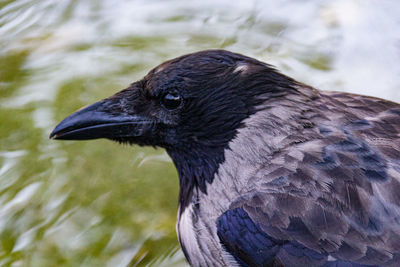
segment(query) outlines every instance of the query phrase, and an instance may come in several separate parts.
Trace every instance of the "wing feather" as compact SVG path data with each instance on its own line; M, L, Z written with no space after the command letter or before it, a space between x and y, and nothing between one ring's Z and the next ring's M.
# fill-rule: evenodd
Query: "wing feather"
M260 249L272 248L273 255L263 256L261 260L268 258L270 262L278 260L289 266L296 260L301 260L311 266L320 266L324 262L330 266L349 264L349 266L372 265L399 266L400 260L400 105L383 100L340 93L327 93L325 100L321 102L327 112L322 116L313 116L314 128L305 130L304 135L311 133L315 136L317 129L319 137L302 140L297 136L286 138L295 140L285 148L273 154L248 182L255 184L254 189L232 203L230 211L221 216L219 227L222 241L233 254L244 247L243 242L238 236L230 236L226 233L237 230L249 240L249 248L256 249L261 245L266 245ZM235 212L246 214L247 218L241 217L242 225L238 222L228 222L235 216ZM253 235L260 234L272 244L265 241L257 243L248 234ZM250 250L245 250L240 257L243 262L254 256ZM328 261L328 256L333 257L337 262ZM250 227L248 220L255 224ZM294 249L288 250L289 245Z

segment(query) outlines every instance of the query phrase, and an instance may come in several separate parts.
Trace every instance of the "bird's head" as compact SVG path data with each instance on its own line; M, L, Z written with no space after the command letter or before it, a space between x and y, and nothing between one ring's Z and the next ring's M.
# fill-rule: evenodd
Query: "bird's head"
M274 71L269 65L241 55L221 50L210 50L187 55L168 61L151 70L144 78L112 96L81 109L64 119L53 131L50 136L54 139L67 140L84 140L102 138L142 145L160 146L169 149L178 149L184 146L201 146L210 147L225 146L232 138L244 119L256 111L258 105L265 99L259 95L267 94L279 94L282 87L291 87L293 80Z
M144 78L112 96L84 108L74 113L62 121L49 136L54 139L73 140L82 140L104 138L134 144L165 147L177 165L189 158L199 162L190 164L192 166L208 164L222 161L224 151L246 118L253 114L267 98L279 97L295 86L293 80L277 72L269 65L248 57L222 50L209 50L183 56L166 62L150 71ZM182 159L177 157L187 157Z

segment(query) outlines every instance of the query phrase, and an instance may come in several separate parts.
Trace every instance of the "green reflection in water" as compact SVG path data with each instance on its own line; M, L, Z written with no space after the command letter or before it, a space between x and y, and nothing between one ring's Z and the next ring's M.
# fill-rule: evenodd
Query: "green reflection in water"
M178 184L176 171L163 150L120 145L104 140L89 142L57 142L48 139L48 134L55 123L82 106L107 96L127 85L116 82L119 76L145 71L145 66L135 63L121 63L117 70L104 76L78 77L68 78L60 82L53 100L33 100L21 105L16 99L29 90L29 80L41 76L41 68L29 68L27 62L34 51L12 49L0 56L1 98L0 119L1 123L0 132L0 265L12 265L19 262L33 266L74 266L133 265L185 263L178 248L175 230L177 206ZM125 46L132 50L143 49L147 46L147 40L139 38L125 39ZM94 49L90 44L70 46L71 53ZM47 38L36 38L34 44L46 43Z
M9 96L20 86L21 86L27 75L28 75L28 71L23 69L23 65L26 61L29 52L25 50L19 51L13 51L3 55L0 54L0 80L1 84L0 91L0 98L3 99L8 96Z

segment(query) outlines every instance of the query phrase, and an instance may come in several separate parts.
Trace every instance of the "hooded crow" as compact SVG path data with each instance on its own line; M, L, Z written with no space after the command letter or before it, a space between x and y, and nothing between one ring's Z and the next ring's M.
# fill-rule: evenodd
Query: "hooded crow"
M319 91L280 73L270 65L242 55L221 50L208 50L182 56L163 63L149 72L144 78L112 96L80 110L63 120L49 136L54 139L77 140L104 138L126 143L164 147L171 157L179 173L180 189L177 227L178 237L187 260L193 266L400 266L400 104L376 98L340 92Z

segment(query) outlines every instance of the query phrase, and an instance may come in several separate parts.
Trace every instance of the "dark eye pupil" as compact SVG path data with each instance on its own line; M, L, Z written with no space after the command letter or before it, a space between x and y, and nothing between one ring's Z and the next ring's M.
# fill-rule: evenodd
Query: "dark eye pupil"
M182 101L181 96L176 93L168 93L163 97L162 102L162 104L168 109L174 109L178 108L181 104Z

